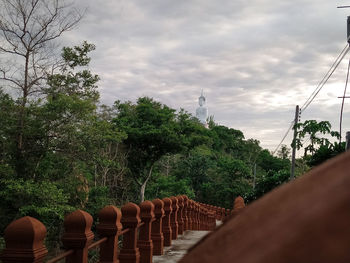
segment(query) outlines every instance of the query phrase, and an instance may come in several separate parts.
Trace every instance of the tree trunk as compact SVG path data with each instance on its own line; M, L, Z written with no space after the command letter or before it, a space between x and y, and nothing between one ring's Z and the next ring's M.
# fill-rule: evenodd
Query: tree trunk
M23 152L23 137L24 125L25 125L24 121L26 113L26 107L28 96L29 91L28 88L28 82L29 54L30 56L29 51L27 51L25 58L24 79L24 84L22 88L22 101L21 101L19 113L17 123L18 121L17 130L17 139L16 160L16 169L17 175L22 176L24 176L25 172L25 168Z
M143 202L144 200L145 191L147 183L150 178L152 174L153 166L155 164L152 164L148 173L148 175L146 179L142 184L140 190L140 202Z
M145 190L147 182L146 181L141 185L140 192L140 202L143 202L144 200Z

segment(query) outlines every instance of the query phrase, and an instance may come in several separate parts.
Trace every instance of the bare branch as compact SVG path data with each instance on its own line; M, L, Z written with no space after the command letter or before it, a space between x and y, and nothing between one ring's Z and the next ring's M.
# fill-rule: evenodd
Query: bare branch
M1 71L2 75L1 79L20 87L23 91L23 97L27 96L36 92L40 89L43 82L47 76L60 66L60 61L52 59L55 57L54 49L51 43L65 32L76 26L82 18L82 14L77 10L66 4L64 0L2 0L2 5L0 11L0 40L2 43L0 47L0 55L19 57L12 61L21 66L21 70L14 70L10 72ZM23 78L23 82L17 80Z
M17 86L21 88L22 88L22 84L15 80L15 79L7 77L6 75L6 71L2 69L0 69L0 74L1 72L0 79L1 80L7 81L9 82L16 85Z

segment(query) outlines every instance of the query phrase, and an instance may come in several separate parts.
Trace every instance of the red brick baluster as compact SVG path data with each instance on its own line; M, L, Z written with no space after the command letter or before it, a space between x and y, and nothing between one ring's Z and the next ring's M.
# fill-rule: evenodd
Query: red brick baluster
M176 197L172 197L170 198L172 201L172 209L171 220L172 236L172 240L177 239L178 235L178 223L177 219L178 203L178 199Z
M208 208L207 210L207 228L210 232L211 228L212 221L211 216L211 212Z
M209 209L205 208L205 230L210 230L209 225Z
M68 250L73 249L74 253L66 258L67 263L88 263L88 247L91 243L94 237L94 235L91 230L93 220L92 216L88 213L82 210L78 210L69 214L65 217L64 224L65 231L63 235L62 240L64 247Z
M198 230L202 230L202 223L201 212L201 208L199 203L197 203L197 212L198 226Z
M226 208L225 210L225 208L221 208L221 221L224 221L225 217Z
M151 237L151 227L152 223L155 219L154 210L154 204L150 201L145 201L140 204L140 212L141 210L140 216L143 223L144 221L144 225L141 226L139 234L138 245L140 252L140 261L143 263L152 263L153 251L153 243Z
M207 214L207 211L205 207L203 206L202 205L202 210L203 224L203 230L207 230L207 216L206 218Z
M151 202L154 204L155 208L154 212L156 220L152 223L152 229L151 236L153 243L153 255L161 255L163 254L164 242L164 238L162 228L162 224L163 218L165 214L164 209L164 202L159 199L155 199Z
M212 211L210 210L208 210L207 221L208 219L208 229L209 231L213 230L213 224Z
M215 206L216 215L216 219L219 220L221 220L220 212L220 208Z
M185 195L183 195L184 202L182 203L184 204L183 213L184 228L183 230L185 231L189 229L188 224L188 197Z
M30 263L40 263L44 261L44 259L48 252L44 244L44 240L46 235L46 227L38 220L32 217L26 216L14 221L9 225L5 228L4 236L6 247L3 251L0 257L3 263L23 262Z
M172 234L171 222L172 206L172 200L169 198L163 198L164 206L165 216L162 223L162 227L164 238L164 246L171 246Z
M137 237L139 225L141 221L140 218L140 207L133 203L128 203L121 208L122 213L122 217L121 222L124 228L129 228L129 231L123 235L123 245L120 254L119 259L121 263L140 263L140 255L139 250L137 246Z
M196 201L195 204L195 214L196 226L196 230L200 230L200 225L199 210L199 205Z
M100 263L119 263L118 256L118 237L122 229L122 225L120 222L122 216L121 212L117 207L113 206L106 206L98 213L99 219L99 223L97 226L97 231L101 238L106 237L109 239L105 242L100 245Z
M211 225L213 231L216 227L216 211L214 206L210 206L211 208L211 221L212 219L211 223L212 223Z
M187 204L187 213L188 225L187 223L188 230L193 230L193 224L192 209L192 200L188 199Z
M192 213L191 211L192 215L192 230L197 230L197 226L196 213L196 208L195 201L192 200Z
M183 213L183 197L181 196L177 196L178 202L178 210L177 214L178 228L178 234L181 235L183 234L184 230Z
M197 202L196 204L197 208L196 206L197 212L198 227L198 230L201 230L201 211L199 203Z
M190 213L191 215L191 230L196 230L195 212L195 204L193 200L190 201L191 207Z

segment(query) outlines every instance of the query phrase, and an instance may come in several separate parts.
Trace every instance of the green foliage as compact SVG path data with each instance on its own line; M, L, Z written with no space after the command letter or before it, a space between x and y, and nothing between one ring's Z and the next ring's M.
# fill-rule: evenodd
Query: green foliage
M64 60L64 63L61 67L61 73L50 75L48 81L49 88L45 89L47 94L53 99L60 95L73 96L75 100L78 98L82 100L97 102L99 95L96 84L100 80L98 76L93 74L86 68L90 61L89 53L95 49L95 45L85 42L80 46L76 46L72 48L68 47L63 48L62 56ZM75 71L75 67L79 67L80 71ZM86 67L83 70L82 67Z
M284 159L289 159L290 157L290 151L291 153L290 147L289 149L286 145L282 144L280 148L280 149L277 154L279 158Z
M228 128L224 126L215 126L211 129L210 130L212 134L213 142L212 148L213 146L214 151L217 151L225 153L229 153L233 154L237 157L238 156L241 149L241 145L240 144L244 138L244 136L242 132L241 131L230 128Z
M200 146L190 151L188 155L183 155L178 161L176 169L174 169L173 173L177 178L182 179L188 179L188 180L196 195L196 196L200 196L201 188L202 184L208 181L208 170L216 164L212 160L212 153L209 148L204 146Z
M95 213L103 206L110 202L112 195L117 196L116 191L124 196L125 190L125 169L122 150L120 144L126 137L125 133L121 133L106 116L105 112L97 112L98 93L96 84L99 78L90 72L87 67L90 60L87 54L94 49L93 45L84 42L82 47L64 48L63 52L64 62L59 71L49 77L44 92L40 98L33 97L23 106L20 100L16 101L0 90L0 188L0 209L3 215L0 220L0 234L13 219L26 215L34 216L45 224L48 229L49 248L52 241L57 242L62 225L64 215L74 209L83 208ZM22 148L19 155L18 146L18 118L20 111L24 124L21 132L22 138ZM114 111L105 107L104 111Z
M303 123L299 123L296 128L298 129L297 134L297 139L292 145L295 143L298 149L304 146L304 158L309 166L314 166L318 165L327 160L345 151L345 143L340 144L336 142L333 142L329 139L339 139L340 135L337 131L332 131L330 122L326 121L307 120Z
M0 90L0 208L4 213L0 220L0 233L12 219L25 215L31 215L45 223L49 231L49 240L57 240L65 214L75 209L86 209L96 220L98 211L107 204L123 205L127 201L138 202L138 194L142 199L144 194L150 199L182 194L199 201L232 209L234 198L239 195L248 200L254 200L287 180L290 163L286 151L279 158L272 156L270 152L261 148L258 140L246 139L241 131L215 124L212 117L208 130L194 117L183 109L177 111L148 97L140 97L136 103L116 101L112 107L97 104L99 96L97 88L98 76L91 73L88 67L90 60L89 53L95 49L94 45L85 42L80 46L62 49L63 62L59 71L49 77L41 97L28 99L23 107L22 100L15 100ZM324 143L328 148L323 148L315 155L316 161L327 158L342 147L335 144L331 149L330 144ZM22 140L22 149L18 151L18 115L23 119ZM305 170L305 166L302 162L299 170Z
M146 199L151 200L155 198L159 198L161 199L165 197L181 195L185 194L190 198L195 198L195 195L193 191L190 187L190 184L187 179L179 179L174 176L166 176L158 174L159 175L155 174L155 178L150 182L148 187L146 191Z
M288 170L290 167L290 161L287 159L282 159L274 156L267 150L262 150L259 155L257 160L257 164L267 173L271 171L273 172L277 172L281 170Z
M174 153L180 150L181 145L176 134L177 128L175 111L167 106L146 97L138 99L137 104L132 104L129 102L124 103L116 102L116 107L118 111L117 117L113 120L116 126L119 129L127 134L127 138L124 142L129 149L128 162L129 160L129 167L134 174L146 174L152 165L164 155L168 153Z
M308 152L314 154L318 146L327 146L331 144L328 138L323 137L325 136L320 137L320 135L328 135L339 139L339 133L335 131L331 131L331 124L327 121L322 121L318 122L315 120L308 120L303 123L299 123L296 128L297 128L297 138L296 142L297 150L304 146L304 156L306 156ZM309 143L307 146L303 145L302 140L307 136Z
M274 172L270 171L267 175L261 178L258 182L255 189L255 193L253 199L255 199L261 197L261 196L277 187L286 182L288 182L290 176L290 172L285 170L280 170L282 171Z
M315 151L315 153L311 156L306 157L307 163L311 166L316 166L322 163L327 160L332 158L345 151L345 141L340 144L336 142L332 143L334 144L322 145Z
M141 187L140 192L140 200L143 201L145 188L148 181L151 177L154 164L167 154L180 152L183 147L178 135L180 129L176 117L175 111L167 106L155 101L150 98L144 97L139 99L135 105L130 102L122 103L116 101L115 106L119 112L113 120L117 128L127 134L127 138L123 141L128 149L128 167L132 176L137 184Z
M48 181L43 181L37 182L31 179L27 180L11 177L0 180L0 188L2 189L0 192L0 206L3 212L0 223L2 227L1 231L3 231L5 226L15 219L24 216L31 216L37 218L44 223L48 230L48 236L47 238L49 243L55 241L61 230L61 224L64 218L64 215L74 210L74 207L70 204L68 196L64 192L61 185Z

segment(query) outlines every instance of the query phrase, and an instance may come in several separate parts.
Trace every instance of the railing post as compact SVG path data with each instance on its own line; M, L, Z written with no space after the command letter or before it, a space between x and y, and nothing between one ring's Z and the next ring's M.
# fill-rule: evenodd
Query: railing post
M122 229L122 225L120 221L122 216L121 211L116 207L111 205L105 207L100 211L98 215L99 219L99 223L97 226L97 231L101 238L107 237L107 241L100 245L100 263L119 263L118 256L118 237Z
M245 206L244 199L240 196L239 196L235 198L234 203L234 207L231 213L232 217L235 217Z
M198 205L198 209L199 213L198 211L199 217L198 215L199 221L199 230L203 230L203 213L202 208L199 202Z
M38 220L32 217L26 216L14 221L9 225L5 228L4 237L6 246L2 253L0 257L3 263L11 263L15 262L20 263L24 262L29 263L40 263L44 261L44 259L48 252L44 244L44 240L46 235L46 227Z
M172 206L172 200L169 198L163 198L165 215L162 226L163 230L164 240L164 246L171 246L172 234L171 222Z
M198 230L201 230L201 211L199 203L196 203L197 207L197 218L198 226Z
M221 220L220 212L220 208L216 206L215 205L216 216L216 220Z
M224 221L225 217L226 208L225 210L225 208L221 208L221 221Z
M196 206L195 201L192 200L192 230L197 230L197 226L196 211Z
M155 218L154 211L154 204L150 201L145 201L140 204L140 216L143 223L144 221L144 225L141 226L139 234L138 245L140 252L140 261L143 263L152 263L153 251L153 243L151 237L151 225Z
M184 202L182 203L184 204L183 211L183 219L184 223L183 227L184 226L183 230L186 231L189 229L188 226L188 197L185 195L183 195Z
M187 214L188 222L187 224L188 230L193 230L193 225L192 210L192 200L188 199L187 204Z
M155 199L151 202L153 203L155 208L154 211L156 220L152 223L152 229L151 236L153 243L153 255L161 255L163 254L164 242L164 238L162 228L162 224L163 218L165 214L164 209L164 202L159 199Z
M199 215L199 206L197 202L193 203L195 204L195 223L196 227L195 230L200 230L200 226Z
M88 213L82 210L76 210L65 217L64 223L64 227L65 231L63 235L62 240L64 247L68 250L73 249L74 253L66 257L66 263L88 263L88 247L91 243L94 237L94 235L91 229L92 224L93 220L92 216Z
M213 223L214 220L215 222L215 219L213 219L213 212L210 210L208 210L208 230L214 230Z
M178 234L181 235L182 235L184 231L184 226L183 217L182 213L183 215L183 197L181 196L177 196L178 202L178 210L177 214L178 228Z
M140 207L133 203L128 203L121 208L122 213L122 217L121 222L124 228L128 228L130 230L123 235L123 245L119 257L120 263L140 263L140 254L139 250L137 246L137 240L138 228L141 221L140 218Z
M178 224L177 217L178 205L178 201L177 197L173 197L169 198L172 200L172 207L171 222L172 234L172 238L173 240L177 239L178 235Z
M212 229L213 231L216 227L216 215L215 211L212 211Z
M208 208L207 213L207 222L208 226L207 226L209 231L212 230L212 221L211 216L211 212Z
M208 225L208 210L205 208L203 208L203 212L204 226L203 230L209 230Z

